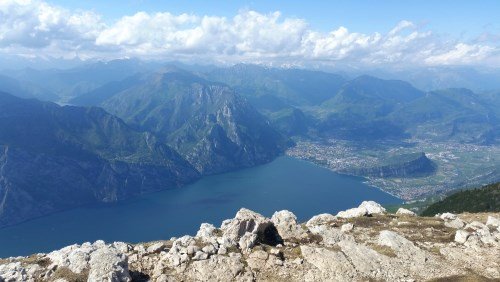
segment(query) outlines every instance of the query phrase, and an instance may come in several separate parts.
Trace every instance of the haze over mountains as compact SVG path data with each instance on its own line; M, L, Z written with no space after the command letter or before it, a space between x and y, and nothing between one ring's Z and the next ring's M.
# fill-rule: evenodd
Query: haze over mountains
M498 144L500 140L500 112L498 91L476 92L463 88L423 91L402 80L386 80L366 75L355 77L317 71L272 68L242 64L229 67L196 67L184 68L134 60L121 60L87 65L69 69L36 70L30 69L6 72L0 78L0 149L0 227L55 211L93 202L113 202L147 192L181 186L202 176L270 162L293 144L293 139L337 138L352 141L422 139L441 141L446 140L476 144ZM73 106L60 106L52 102L68 103Z

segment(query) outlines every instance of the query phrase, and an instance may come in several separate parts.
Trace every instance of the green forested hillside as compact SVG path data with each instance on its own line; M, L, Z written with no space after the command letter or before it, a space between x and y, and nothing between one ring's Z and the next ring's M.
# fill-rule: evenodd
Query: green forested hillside
M470 212L500 212L500 182L498 182L493 184L487 185L480 188L461 191L451 195L444 199L431 205L425 210L422 213L423 216L432 216L438 213L449 212L455 213Z

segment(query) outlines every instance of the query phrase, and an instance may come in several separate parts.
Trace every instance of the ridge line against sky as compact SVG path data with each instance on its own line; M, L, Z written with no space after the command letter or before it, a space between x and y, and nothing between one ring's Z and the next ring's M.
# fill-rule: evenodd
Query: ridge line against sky
M492 11L500 11L500 2L477 1L477 11L485 11L481 15L459 0L456 5L469 9L470 19L464 16L464 21L470 20L472 27L468 31L463 22L449 23L448 30L432 30L434 19L428 19L424 12L416 10L411 14L401 12L401 17L409 16L411 20L394 15L398 10L394 1L384 1L385 7L389 2L395 5L394 11L387 11L387 20L380 20L380 26L371 24L369 28L356 24L361 31L353 30L347 24L362 22L372 23L373 19L362 19L367 11L362 12L344 25L332 16L331 26L326 16L318 12L316 18L307 6L315 4L314 11L319 9L317 5L327 5L321 10L334 9L336 4L346 11L374 1L340 1L327 4L312 1L302 5L307 18L273 9L281 6L286 12L298 4L294 0L290 6L283 1L270 2L282 4L273 6L265 5L258 1L231 1L231 8L223 9L221 0L212 2L221 5L220 14L215 16L205 3L206 14L201 13L204 7L200 1L166 1L155 6L153 1L140 0L99 2L95 0L82 1L0 0L0 53L1 57L88 59L107 60L132 57L202 63L229 64L244 62L258 63L279 66L347 66L352 67L469 65L473 66L496 67L500 66L500 20L489 17ZM109 10L111 3L125 7ZM186 3L185 13L178 6ZM408 1L409 7L415 6L415 1ZM194 3L201 5L193 12ZM422 4L421 9L427 8L428 4ZM374 9L373 14L381 11Z

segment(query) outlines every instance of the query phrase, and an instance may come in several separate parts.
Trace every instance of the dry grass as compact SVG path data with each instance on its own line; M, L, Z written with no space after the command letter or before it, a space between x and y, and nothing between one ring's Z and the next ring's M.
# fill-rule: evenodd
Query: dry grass
M478 221L484 223L486 223L488 215L489 216L493 216L499 218L500 218L500 213L463 213L458 215L459 218L467 222Z
M500 281L497 279L492 279L481 276L474 274L469 274L467 275L458 275L440 278L429 280L431 282L485 282Z
M303 258L302 252L300 247L295 247L291 248L285 248L283 251L283 255L286 260L293 260L297 258Z
M398 231L404 235L408 240L415 242L447 243L454 241L455 229L444 226L444 222L439 219L424 217L410 217L405 219L406 224L398 227Z
M371 216L364 216L346 219L345 222L352 223L355 227L370 228L380 228L380 230L387 229L387 225L388 226L395 216L387 215L375 215Z
M69 282L86 282L88 278L88 270L85 270L80 273L75 273L68 268L66 267L58 267L54 273L51 278L53 282L54 281L58 279L64 279Z
M288 242L301 245L310 244L318 244L322 242L323 241L323 237L321 235L310 233L312 232L308 232L307 234L306 232L306 236L298 238L291 238L287 239Z
M52 263L50 259L48 257L44 257L37 255L32 255L22 260L22 262L24 265L37 264L41 267L47 267Z
M372 249L382 255L387 256L392 258L397 257L396 252L395 254L394 250L387 246L383 246L376 244L368 244L368 247Z

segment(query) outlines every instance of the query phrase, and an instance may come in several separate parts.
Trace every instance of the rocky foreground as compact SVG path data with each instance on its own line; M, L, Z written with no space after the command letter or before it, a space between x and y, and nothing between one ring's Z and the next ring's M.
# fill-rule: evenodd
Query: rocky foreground
M47 254L37 254L27 257L0 259L0 281L191 281L195 280L214 281L250 281L257 280L280 281L404 281L440 280L447 281L487 281L500 279L500 213L455 215L447 213L431 218L417 217L412 211L401 209L395 214L388 214L383 207L374 202L363 202L359 207L341 212L336 215L324 214L315 216L301 225L290 211L276 212L270 219L247 209L241 209L234 218L223 221L220 229L204 222L195 236L185 236L164 241L139 244L130 244L119 242L108 244L102 241L69 246Z

